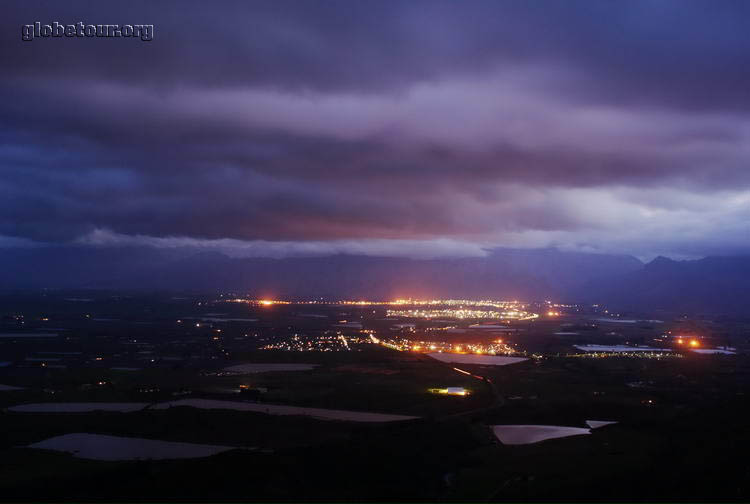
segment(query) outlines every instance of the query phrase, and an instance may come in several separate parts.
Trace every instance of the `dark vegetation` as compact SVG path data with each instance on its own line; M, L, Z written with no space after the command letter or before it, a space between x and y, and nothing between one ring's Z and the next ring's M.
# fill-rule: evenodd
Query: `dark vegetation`
M712 500L745 501L750 498L750 425L750 361L744 352L746 327L742 321L684 320L616 326L594 326L574 336L555 336L561 324L588 325L584 313L520 324L508 338L537 358L503 367L460 365L464 369L490 379L502 399L498 404L487 384L420 354L362 344L350 352L289 352L256 350L261 338L282 339L294 333L324 331L341 317L362 319L366 327L389 331L381 312L354 307L288 306L249 310L248 306L204 304L205 298L129 298L65 302L57 296L7 301L0 333L60 329L58 339L0 339L0 360L12 363L0 369L1 384L24 386L25 390L0 392L0 406L49 401L133 401L151 403L190 397L248 400L235 391L241 383L264 388L260 402L417 415L421 419L385 424L365 424L222 410L201 410L185 407L129 413L27 414L0 411L0 495L6 501L172 501L332 501L387 500L495 501ZM28 444L73 431L232 446L239 449L202 459L105 462L80 459L67 454L23 448ZM617 357L597 358L576 356L572 343L651 341L667 329L704 335L706 342L723 342L727 335L740 352L737 356L691 354L659 359ZM614 420L619 423L594 430L590 435L544 441L532 445L508 446L498 443L489 426L500 424L541 424L585 427L585 420ZM244 362L290 362L319 364L314 370L236 376L216 375L223 367ZM216 312L228 313L227 317L257 318L257 322L213 322L199 328L176 319ZM463 386L472 390L471 397L446 397L427 393L429 387ZM26 358L60 351L52 369ZM466 331L465 340L482 339L482 332ZM139 371L115 371L119 366L138 367ZM311 312L324 314L324 318L299 317ZM415 337L422 337L423 322L418 322Z

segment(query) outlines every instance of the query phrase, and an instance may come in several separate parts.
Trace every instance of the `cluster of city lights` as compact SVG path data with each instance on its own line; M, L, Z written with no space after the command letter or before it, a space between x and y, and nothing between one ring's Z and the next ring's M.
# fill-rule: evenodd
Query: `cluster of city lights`
M700 346L700 342L696 339L695 338L691 338L677 337L675 340L678 345L685 345L694 348L696 348Z
M354 300L337 300L333 301L320 299L316 300L309 300L289 301L269 299L241 298L234 298L230 299L223 299L220 301L266 306L277 304L311 304L334 305L375 306L375 305L394 306L451 306L468 307L487 307L502 310L525 310L526 304L515 301L481 300L437 299L427 300L399 299L388 301Z
M639 352L588 352L571 354L567 354L567 357L596 358L628 357L629 358L659 359L680 358L684 355L673 352Z
M374 343L369 336L344 336L340 331L327 331L321 335L311 336L300 334L295 334L291 339L267 344L259 348L262 350L274 350L295 351L299 352L306 351L318 351L322 352L333 351L351 351L357 349L358 345Z
M360 300L356 301L346 300L331 302L325 304L366 306L376 305L399 306L430 306L436 308L419 308L404 310L387 310L387 316L431 319L438 318L479 319L530 320L536 318L540 315L525 311L526 305L515 301L437 299L431 300L398 299L386 302ZM255 306L271 306L281 304L324 304L324 302L319 300L294 302L281 300L236 298L225 300L229 302L244 303Z
M506 343L499 339L489 343L464 343L458 344L441 341L416 341L403 338L397 339L392 338L381 340L371 335L372 342L399 351L410 351L424 353L436 352L441 353L476 354L481 355L506 355L519 353L510 344Z
M450 308L432 309L387 310L387 317L401 317L431 319L451 318L460 319L492 319L515 320L529 320L537 318L538 314L515 310L506 311L484 310L471 309L461 307L454 309Z
M282 305L293 304L292 302L288 301L268 299L257 299L237 298L232 299L220 300L224 302L239 303L243 303L256 306L263 306Z
M437 306L457 306L461 307L465 306L476 307L490 307L498 309L526 309L525 304L514 301L480 300L447 299L443 300L438 299L432 300L398 299L387 304L396 305L400 305L421 306L426 305Z

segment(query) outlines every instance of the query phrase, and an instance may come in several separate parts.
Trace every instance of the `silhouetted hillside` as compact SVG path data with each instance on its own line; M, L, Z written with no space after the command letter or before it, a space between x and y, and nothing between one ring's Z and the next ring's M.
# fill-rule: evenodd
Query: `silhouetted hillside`
M562 299L582 284L639 270L643 263L630 256L562 252L555 249L520 250L510 249L495 249L487 257L423 260L400 258L344 255L277 259L265 258L231 258L217 252L199 252L183 249L64 247L0 250L0 259L5 266L0 274L0 280L5 288L93 288L112 289L237 290L266 295L297 297L390 298L394 296L539 299L546 298Z
M736 313L746 311L750 301L750 256L737 256L735 257L708 257L698 260L676 261L663 257L658 257L637 271L611 278L592 281L579 294L579 298L593 302L597 300L626 309L662 309L676 311L716 313Z

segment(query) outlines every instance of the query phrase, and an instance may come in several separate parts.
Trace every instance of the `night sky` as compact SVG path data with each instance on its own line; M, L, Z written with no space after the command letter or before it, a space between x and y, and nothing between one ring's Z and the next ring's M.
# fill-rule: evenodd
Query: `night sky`
M488 247L557 247L567 250L627 253L646 259L662 254L675 258L750 252L750 1L633 1L272 1L228 2L4 2L1 8L0 58L0 245L20 246L38 243L209 247L244 256L283 256L340 252L421 257L482 255ZM43 38L21 41L21 26L36 22L154 24L153 41L121 38Z

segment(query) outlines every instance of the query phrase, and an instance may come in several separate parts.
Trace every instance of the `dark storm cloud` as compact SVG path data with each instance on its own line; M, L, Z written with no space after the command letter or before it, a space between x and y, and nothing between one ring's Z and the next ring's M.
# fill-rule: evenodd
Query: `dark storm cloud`
M476 76L508 64L531 62L568 68L579 74L573 83L585 96L592 92L611 99L688 106L726 106L733 109L750 104L745 84L750 76L747 22L750 6L742 0L715 3L702 1L562 1L475 1L459 4L449 1L313 2L283 1L226 2L210 7L203 2L124 2L119 4L90 2L18 2L4 7L2 40L5 50L0 61L15 74L32 80L66 73L79 79L97 79L153 85L263 86L296 90L350 91L402 89L415 81L436 80L460 72ZM117 39L43 41L25 42L20 39L20 26L37 20L52 22L123 23L133 19L156 24L157 43L125 43Z
M6 71L0 82L0 235L44 241L69 241L94 236L116 242L126 236L255 241L405 240L453 240L475 244L568 245L647 252L687 246L678 240L655 241L653 235L688 225L692 254L702 241L734 250L747 212L749 108L750 5L745 2L547 2L283 2L166 3L28 2L5 5L0 63ZM20 26L35 22L155 24L154 40L52 38L21 41Z

